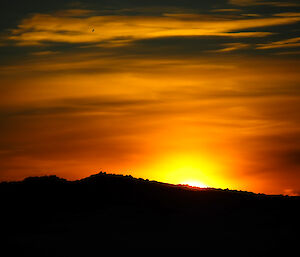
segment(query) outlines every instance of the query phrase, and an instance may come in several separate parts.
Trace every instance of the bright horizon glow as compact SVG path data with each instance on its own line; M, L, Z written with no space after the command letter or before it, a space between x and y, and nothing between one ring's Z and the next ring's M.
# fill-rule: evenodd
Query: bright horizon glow
M205 154L197 155L194 153L182 153L180 154L172 154L162 159L157 161L157 165L151 166L148 168L152 175L153 179L163 182L174 184L188 185L190 186L202 188L213 187L217 188L226 187L227 184L223 179L221 175L222 167L218 165L218 161L211 158Z
M193 187L203 188L207 188L210 187L201 182L194 180L188 180L181 183L183 185L187 185Z

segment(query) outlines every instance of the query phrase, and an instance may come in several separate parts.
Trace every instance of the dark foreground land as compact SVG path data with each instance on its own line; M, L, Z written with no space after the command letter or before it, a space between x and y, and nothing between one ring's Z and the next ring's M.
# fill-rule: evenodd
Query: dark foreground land
M209 251L211 257L214 251L236 253L241 256L273 256L273 252L285 252L289 257L288 250L299 248L299 223L300 197L276 196L270 196L246 192L214 189L197 189L166 184L124 176L101 173L78 181L69 181L53 176L28 178L20 182L0 183L1 203L1 228L2 242L1 251L8 252L4 256L112 256L108 254L103 254L105 249L110 251L143 248L141 253L145 253L145 249L197 249L199 257L205 251Z

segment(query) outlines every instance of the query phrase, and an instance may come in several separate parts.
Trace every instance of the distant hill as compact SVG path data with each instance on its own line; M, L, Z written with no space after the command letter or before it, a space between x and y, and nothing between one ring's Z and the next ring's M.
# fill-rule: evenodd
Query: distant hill
M269 256L270 252L286 251L298 245L298 241L300 209L300 197L274 196L237 191L208 188L202 189L179 185L174 185L119 175L106 174L102 172L80 180L70 181L54 176L30 177L18 182L0 182L1 206L1 230L5 238L2 245L9 250L12 256L16 255L29 256L94 256L104 249L119 250L140 248L145 249L205 249L212 252L220 250L232 252L236 251L244 256L248 253L258 253L263 254L251 256Z

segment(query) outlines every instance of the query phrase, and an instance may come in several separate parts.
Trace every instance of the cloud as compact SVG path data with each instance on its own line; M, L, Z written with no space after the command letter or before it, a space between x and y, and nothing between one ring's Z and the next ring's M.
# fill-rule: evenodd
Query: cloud
M282 155L282 159L283 159L285 165L292 166L300 168L300 150L299 148L295 148L284 152L284 155ZM299 135L297 138L298 140L300 137Z
M97 11L84 9L69 9L65 10L61 10L54 13L54 15L60 17L58 16L65 17L88 17L96 13L97 13Z
M257 4L259 0L229 0L229 3L233 5L245 6L249 5L253 5Z
M249 44L241 43L225 43L227 44L223 44L224 48L216 50L212 50L209 52L229 52L242 49L248 48L250 46Z
M272 16L285 17L300 17L300 13L298 12L287 12L283 13L277 13Z
M211 12L239 12L242 10L240 9L236 9L230 8L232 9L228 8L223 8L225 9L212 9Z
M96 115L100 116L115 115L125 115L129 114L142 107L160 103L163 102L159 100L126 98L122 97L111 96L96 97L72 98L57 99L45 103L38 103L34 106L30 107L18 107L9 109L4 112L0 113L0 115L4 116L17 117L30 117L39 116L41 117L63 115Z
M36 52L32 52L31 54L35 56L46 56L56 54L60 52L57 51L40 51Z
M287 51L285 52L280 52L274 53L277 55L299 55L300 53L300 51Z
M127 44L135 40L147 39L165 37L210 36L235 37L258 37L267 36L271 34L270 32L244 32L249 29L292 24L300 21L300 17L279 17L242 19L203 15L191 14L165 14L162 16L126 16L122 15L118 16L103 16L91 15L90 10L70 10L68 11L58 12L51 14L35 14L30 17L23 20L16 29L11 30L11 34L6 39L13 41L22 46L39 45L50 43L48 42L83 44L104 44L108 45L121 44Z
M292 38L284 40L277 41L263 44L258 44L256 48L259 49L266 49L283 48L300 47L300 37L295 37L297 38Z
M233 5L242 6L257 6L261 5L262 6L267 5L271 6L284 7L295 7L300 6L300 4L295 2L296 1L287 1L285 2L281 1L277 1L259 0L229 0L229 3Z
M300 196L300 190L297 190L289 188L287 189L285 189L284 192L285 195L294 196Z

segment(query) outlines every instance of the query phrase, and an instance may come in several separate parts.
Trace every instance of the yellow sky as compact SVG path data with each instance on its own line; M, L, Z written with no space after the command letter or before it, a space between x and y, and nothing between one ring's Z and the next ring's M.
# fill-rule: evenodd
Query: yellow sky
M3 72L7 74L20 70L17 77L6 76L1 83L6 89L2 89L3 100L0 105L5 108L9 129L3 129L6 137L2 141L7 144L9 158L4 161L4 169L19 170L14 176L5 173L4 178L24 176L22 170L24 166L30 167L33 174L45 174L49 172L57 172L67 178L77 178L86 176L100 170L121 173L173 183L181 183L187 180L200 182L213 187L225 187L256 191L276 192L278 186L268 182L269 179L279 180L282 175L274 176L267 172L260 174L259 170L283 169L272 160L272 148L282 147L267 138L287 133L300 133L295 125L300 120L289 111L300 107L298 97L289 95L294 89L293 84L299 82L298 62L292 61L247 58L243 60L229 59L223 61L218 58L160 60L154 58L114 60L85 55L81 56L63 56L63 62L59 62L61 55L50 57L39 56L27 63L5 68ZM96 65L100 72L77 72L77 69L91 69ZM113 67L110 72L101 72L101 66L109 64ZM287 116L283 118L277 108L286 108ZM24 175L29 174L26 168ZM69 72L61 72L64 68ZM14 153L10 157L9 150ZM262 154L266 155L262 161Z

